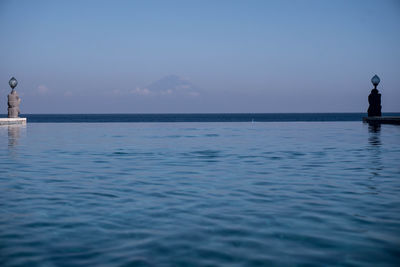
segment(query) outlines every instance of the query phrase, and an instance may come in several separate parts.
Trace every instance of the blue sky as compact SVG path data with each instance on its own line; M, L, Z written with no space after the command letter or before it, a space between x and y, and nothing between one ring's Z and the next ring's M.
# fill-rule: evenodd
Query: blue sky
M371 88L370 78L376 73L381 77L380 89L382 93L383 111L400 111L400 1L383 0L341 1L306 1L89 1L2 1L0 5L0 96L0 113L6 113L6 96L9 90L7 83L12 75L20 81L17 90L22 98L21 108L23 113L135 113L204 112L365 112L368 106L367 97Z

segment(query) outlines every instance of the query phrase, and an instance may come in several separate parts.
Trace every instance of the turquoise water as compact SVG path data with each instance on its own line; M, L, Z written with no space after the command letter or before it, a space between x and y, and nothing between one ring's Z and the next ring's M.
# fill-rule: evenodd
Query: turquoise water
M25 126L0 126L0 266L159 266L234 265L238 266L283 265L359 265L366 266L399 265L400 258L400 127L391 125L374 128L360 122L269 122L195 123L32 123Z

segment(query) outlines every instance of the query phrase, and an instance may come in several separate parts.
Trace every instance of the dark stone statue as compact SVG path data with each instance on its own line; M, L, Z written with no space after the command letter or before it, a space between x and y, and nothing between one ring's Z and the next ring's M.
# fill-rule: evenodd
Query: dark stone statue
M374 89L372 89L370 94L368 97L369 106L368 111L368 117L377 116L381 116L381 95L377 89L378 88L376 88L380 81L379 77L376 74L371 80L374 86Z
M13 77L12 77L9 82L9 84L12 89L11 93L8 96L8 117L11 118L18 118L18 117L20 113L19 105L21 101L15 89L14 89L17 85L18 84L17 80Z
M372 89L370 94L368 97L369 106L368 111L368 115L369 117L376 116L381 116L381 95L377 89Z

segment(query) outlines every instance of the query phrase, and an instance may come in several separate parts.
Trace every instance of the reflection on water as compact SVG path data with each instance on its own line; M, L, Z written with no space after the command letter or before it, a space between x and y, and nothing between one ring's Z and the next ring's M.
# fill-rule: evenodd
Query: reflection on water
M18 145L18 141L20 137L20 132L21 127L25 127L21 125L8 125L8 141L9 147L13 147L17 145Z
M381 135L381 125L379 124L373 123L369 123L369 128L368 126L369 134L369 141L371 154L370 163L370 175L371 173L370 179L373 179L379 177L382 170L381 147L382 146L380 133Z
M371 146L381 146L380 134L381 130L381 125L379 124L370 123L368 128L369 130L370 135L369 140L369 144L370 142Z
M8 147L9 151L13 156L16 152L16 149L19 145L19 143L21 136L25 133L26 129L26 125L18 124L15 125L8 125L0 126L0 133L1 131L3 136L3 134L8 136Z
M374 133L379 133L381 129L381 124L379 123L373 123L369 122L368 125L369 123L369 132Z

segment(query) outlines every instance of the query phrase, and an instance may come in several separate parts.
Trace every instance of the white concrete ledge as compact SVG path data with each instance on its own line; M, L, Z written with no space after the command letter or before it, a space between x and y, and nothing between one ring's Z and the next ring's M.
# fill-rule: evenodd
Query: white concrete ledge
M26 124L27 120L26 118L0 118L0 125L5 125L22 124Z

